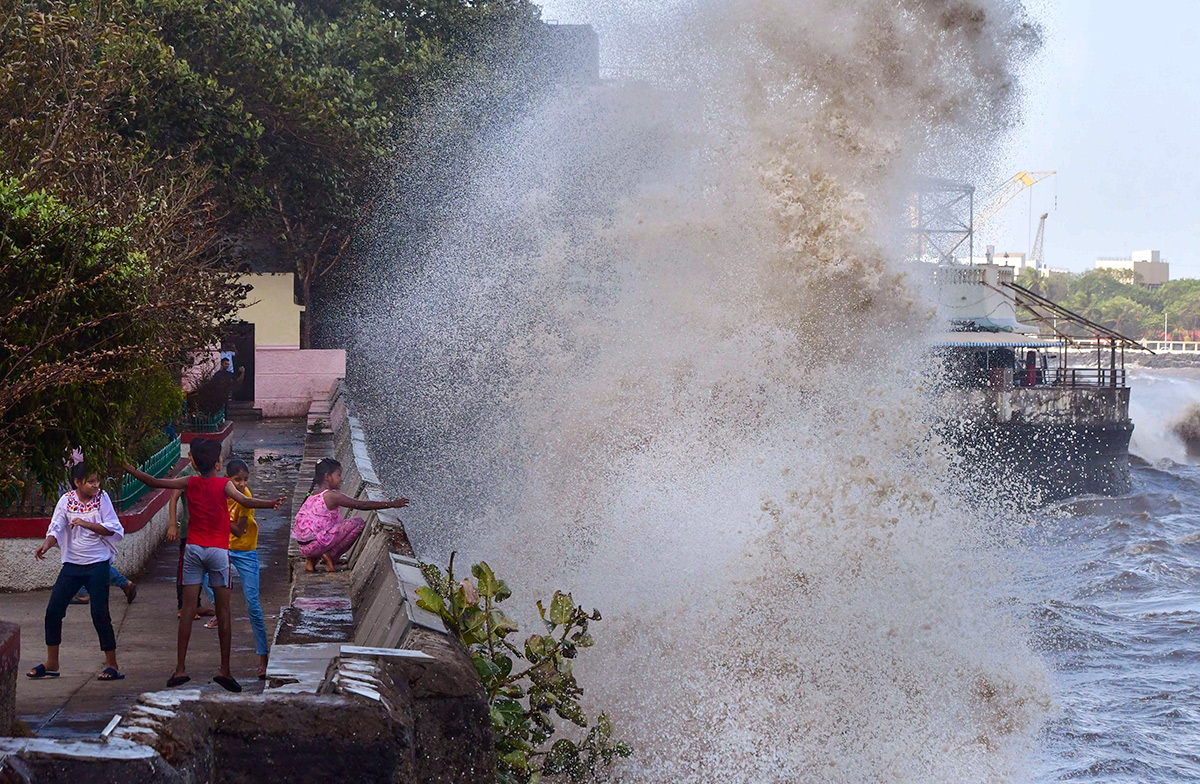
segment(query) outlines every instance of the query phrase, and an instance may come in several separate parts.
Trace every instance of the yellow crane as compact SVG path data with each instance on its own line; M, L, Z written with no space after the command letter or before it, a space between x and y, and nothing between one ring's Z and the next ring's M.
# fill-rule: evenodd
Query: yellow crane
M1044 266L1043 257L1044 235L1045 224L1048 217L1048 213L1043 213L1040 217L1037 232L1029 262L1035 270L1039 270Z
M976 229L991 218L1007 204L1024 190L1056 174L1056 171L1028 172L1021 171L988 194L987 204L975 214L974 227Z

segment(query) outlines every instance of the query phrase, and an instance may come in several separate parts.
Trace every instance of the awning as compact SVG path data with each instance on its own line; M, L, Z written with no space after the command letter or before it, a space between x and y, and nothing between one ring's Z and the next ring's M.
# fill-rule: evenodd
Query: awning
M939 333L931 336L931 344L936 347L973 348L1038 348L1043 349L1060 348L1063 341L1052 341L1033 336L1001 332L953 332L951 333Z

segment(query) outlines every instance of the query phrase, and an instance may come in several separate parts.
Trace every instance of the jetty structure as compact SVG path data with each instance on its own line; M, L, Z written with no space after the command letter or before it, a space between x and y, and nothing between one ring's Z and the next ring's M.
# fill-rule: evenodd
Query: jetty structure
M1015 282L1013 268L990 264L968 266L942 263L932 266L939 313L946 330L931 336L932 350L938 360L935 384L940 398L944 434L973 472L1018 482L1033 502L1045 502L1083 494L1118 495L1131 490L1128 448L1133 429L1129 414L1130 391L1125 370L1125 351L1149 351L1136 341L1082 316Z

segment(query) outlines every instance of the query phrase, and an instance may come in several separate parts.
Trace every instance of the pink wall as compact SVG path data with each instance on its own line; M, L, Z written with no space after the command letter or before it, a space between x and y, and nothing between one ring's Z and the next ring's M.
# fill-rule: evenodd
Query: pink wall
M345 376L346 356L343 349L303 349L287 346L257 346L255 352L255 406L261 409L264 417L297 417L306 415L313 398L326 399L334 381Z

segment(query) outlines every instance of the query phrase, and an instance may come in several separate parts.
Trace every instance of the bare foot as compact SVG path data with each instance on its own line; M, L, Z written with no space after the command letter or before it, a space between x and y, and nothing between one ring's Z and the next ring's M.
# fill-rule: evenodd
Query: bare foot
M326 567L326 571L330 573L338 571L336 565L331 556L327 554L321 557Z
M316 572L314 559L310 558L306 558L305 565L305 572Z
M214 615L214 610L206 607L201 607L196 612L196 617L198 618L202 616L208 617Z

